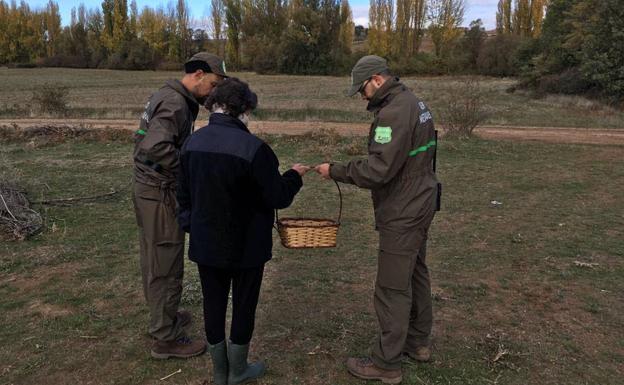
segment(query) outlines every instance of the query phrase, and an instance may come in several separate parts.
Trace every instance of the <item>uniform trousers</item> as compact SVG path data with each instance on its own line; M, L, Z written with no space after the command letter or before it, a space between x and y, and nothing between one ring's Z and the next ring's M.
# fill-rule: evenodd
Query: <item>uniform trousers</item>
M255 323L255 316L264 269L264 265L255 268L241 269L221 269L198 264L198 268L202 285L205 329L208 342L212 345L218 344L225 339L226 317L230 287L232 288L232 319L229 337L232 343L239 345L245 345L249 343L252 337Z
M427 228L417 228L403 232L396 232L385 230L380 230L380 245L378 257L378 269L373 302L379 324L380 330L371 350L371 358L377 367L392 370L401 368L402 353L415 352L418 347L429 345L432 326L432 308L430 278L426 262L426 252Z
M133 198L137 223L139 230L140 252L140 262L144 295L149 309L149 334L157 340L166 341L174 340L184 335L184 330L176 314L181 300L184 262L184 233L177 224L175 209L176 205L175 192L169 184L158 187L135 182Z

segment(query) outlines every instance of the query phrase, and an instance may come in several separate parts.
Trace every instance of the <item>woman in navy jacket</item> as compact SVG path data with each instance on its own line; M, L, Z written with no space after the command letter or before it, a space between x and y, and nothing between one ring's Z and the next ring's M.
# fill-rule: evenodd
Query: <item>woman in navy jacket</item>
M245 83L235 78L228 78L214 88L205 105L212 112L208 125L193 133L182 148L177 192L179 225L190 234L189 258L198 264L204 300L205 329L213 362L215 383L233 385L262 376L265 367L262 362L247 364L247 357L254 326L256 308L265 264L271 257L274 210L288 207L301 187L303 176L309 167L297 164L283 174L278 173L279 162L271 147L249 132L247 125L249 114L257 107L257 97ZM225 340L225 322L230 285L232 289L233 314L228 347Z

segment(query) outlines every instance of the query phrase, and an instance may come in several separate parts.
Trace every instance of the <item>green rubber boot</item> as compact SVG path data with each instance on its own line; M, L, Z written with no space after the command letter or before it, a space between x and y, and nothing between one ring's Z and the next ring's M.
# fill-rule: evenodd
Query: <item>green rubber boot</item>
M213 372L214 384L219 385L228 385L228 362L227 345L225 339L223 341L217 344L213 345L209 344L208 346L210 354L212 359L213 367Z
M248 363L247 360L249 348L249 344L243 345L234 344L230 341L227 353L229 363L228 380L228 385L236 385L241 384L255 380L263 376L266 368L263 362Z

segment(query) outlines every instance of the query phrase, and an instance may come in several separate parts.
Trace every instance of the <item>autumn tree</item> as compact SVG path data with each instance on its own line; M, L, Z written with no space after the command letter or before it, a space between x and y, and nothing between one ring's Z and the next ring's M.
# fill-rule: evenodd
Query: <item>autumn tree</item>
M225 0L225 18L227 25L227 29L226 33L227 37L225 57L234 69L239 69L241 62L240 31L242 20L242 5L241 0Z
M222 45L221 42L223 38L223 30L224 26L225 10L224 0L211 0L210 17L212 33L212 38L215 43L216 53L219 55L223 55Z
M511 33L512 29L512 0L499 0L497 12L496 17L496 25L497 33L501 34L506 33Z
M348 0L342 0L340 8L340 39L341 46L345 53L350 54L352 46L355 30L355 26L353 20L351 8L349 4Z
M463 20L465 8L465 0L430 0L428 10L428 18L430 22L429 29L435 49L436 56L441 57L447 54L455 41L461 36L462 32L459 28Z

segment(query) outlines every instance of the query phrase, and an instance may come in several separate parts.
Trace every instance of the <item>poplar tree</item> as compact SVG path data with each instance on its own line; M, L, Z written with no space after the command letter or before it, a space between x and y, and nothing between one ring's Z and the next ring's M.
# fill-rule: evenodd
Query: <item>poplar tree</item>
M238 69L240 66L240 28L242 20L242 7L241 0L225 0L225 17L227 25L227 29L226 33L227 37L225 56L233 68Z
M217 55L223 55L221 42L223 38L222 32L223 34L224 8L224 0L211 0L210 18L211 22L212 32L212 38L215 43Z
M350 54L351 52L352 44L354 36L354 30L355 26L353 21L351 8L349 4L348 0L341 0L340 17L340 39L341 45L345 53Z
M546 4L546 0L531 0L531 18L532 36L537 37L541 34L542 26L545 13Z
M512 25L512 0L499 0L498 5L496 17L496 29L499 34L506 34L511 33Z
M422 37L424 33L424 29L426 20L426 0L411 0L412 7L411 8L410 25L411 31L410 31L412 42L411 49L408 53L410 56L416 54L420 47L422 41Z
M127 34L128 15L127 14L127 0L114 0L113 15L112 49L114 53L115 52L121 51L123 45L126 40Z
M531 18L531 9L530 0L516 0L513 17L513 24L512 29L515 34L520 36L527 37L532 35L531 30L532 25Z
M46 44L46 55L50 57L54 56L57 52L57 48L59 39L61 34L61 19L59 11L59 5L50 0L46 6L45 15Z
M465 0L430 0L428 11L428 18L430 22L429 28L432 40L434 44L436 56L441 57L447 54L453 42L461 36L461 31L459 28L463 20L465 8Z

